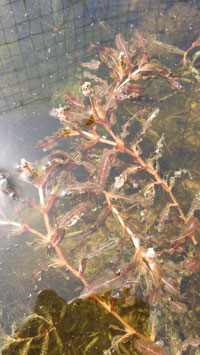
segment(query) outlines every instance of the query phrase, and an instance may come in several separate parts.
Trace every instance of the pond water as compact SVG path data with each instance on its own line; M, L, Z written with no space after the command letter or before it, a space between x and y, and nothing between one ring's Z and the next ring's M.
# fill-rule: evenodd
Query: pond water
M156 306L149 299L154 285L156 292L160 286L152 281L142 280L140 289L135 286L132 295L151 303L151 316L156 315L156 336L158 342L173 354L186 353L178 348L183 341L188 341L187 354L200 354L198 347L200 285L198 244L199 240L198 221L200 205L198 192L200 175L199 166L200 135L199 130L200 84L200 41L196 42L200 37L200 1L114 0L0 0L0 145L1 151L0 176L0 322L1 332L9 334L31 314L36 297L42 290L53 289L68 302L77 297L98 291L98 286L113 277L113 265L117 267L114 272L117 276L136 261L127 237L128 231L120 227L120 217L127 221L127 228L134 228L134 233L141 235L141 246L147 248L154 247L163 268L158 280L164 279L159 301ZM36 189L30 176L27 182L18 171L23 158L33 166L32 179L36 171L42 177L42 169L48 169L54 159L60 159L61 150L70 154L73 159L62 174L62 165L44 187L44 195L53 195L56 186L62 185L61 180L70 181L71 187L76 179L82 187L88 177L94 182L95 168L98 180L102 178L100 172L105 167L101 155L106 144L84 155L84 164L80 163L78 137L74 141L61 131L62 122L49 114L53 107L65 106L64 93L68 92L72 95L80 94L82 85L86 79L83 74L88 68L82 67L81 63L99 59L98 51L91 47L91 43L99 46L116 47L115 38L121 32L126 41L132 44L134 38L143 38L148 50L148 58L169 68L168 72L156 71L149 80L145 78L145 93L140 102L128 100L119 107L115 134L120 135L124 118L139 111L159 108L160 112L154 124L148 131L147 140L141 143L143 160L158 154L158 143L164 132L164 151L159 162L159 173L164 182L171 179L175 170L177 179L173 192L180 204L185 220L179 211L171 211L168 205L176 202L159 190L151 207L147 209L126 204L123 200L113 202L121 215L116 215L115 210L106 218L104 214L108 203L102 191L97 193L95 203L92 190L66 190L63 199L56 198L51 209L43 214L32 201L42 202L41 189ZM25 228L21 234L18 226L26 223L44 236L49 233L47 218L50 222L52 230L64 229L65 237L61 244L63 253L80 273L87 258L87 267L84 276L93 287L83 289L83 283L69 272L69 268L56 265L58 255L38 237ZM154 175L149 178L143 170L138 177L132 173L121 191L129 197L146 197ZM116 178L125 170L128 177L133 162L130 156L125 158L120 156L111 169L105 189L110 192ZM45 145L41 150L38 142L57 133L66 135L66 139L58 143L58 147ZM177 281L180 298L166 292L168 279L162 275L167 270L168 275L175 272L173 279ZM131 130L127 143L130 147L135 132L140 132L141 124L147 117L139 114L134 123L130 122ZM80 210L68 226L62 223L60 229L56 222L72 210L78 205ZM167 241L179 235L184 239L169 256L165 249L173 249L174 243L167 245ZM117 298L126 282L119 279L112 289L112 297ZM173 80L179 80L179 87L171 88L169 83L161 81L160 73ZM86 354L102 354L97 341L96 348L88 347ZM107 70L103 68L97 73L105 80L111 80ZM187 222L191 216L195 218L195 227L189 227ZM128 347L116 350L116 354L130 351ZM106 135L100 131L103 139L110 139L108 131ZM138 283L138 277L134 271L131 277ZM90 129L90 122L85 123L83 130ZM157 227L163 217L162 229ZM161 324L161 317L165 317L165 325ZM188 338L195 339L193 347ZM109 155L105 151L105 159L111 159ZM161 210L167 213L164 217L160 215ZM136 83L143 85L140 77ZM88 237L82 236L86 229ZM55 156L49 158L51 150ZM142 213L146 213L148 224ZM141 135L146 135L146 127ZM13 190L17 197L13 199ZM73 163L76 167L72 173ZM18 233L14 236L15 227ZM184 52L186 62L184 66ZM194 44L193 48L186 52Z

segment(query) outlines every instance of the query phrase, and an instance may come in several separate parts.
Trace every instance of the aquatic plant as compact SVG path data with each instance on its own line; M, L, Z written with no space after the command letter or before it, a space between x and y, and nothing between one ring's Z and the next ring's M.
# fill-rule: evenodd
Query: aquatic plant
M162 304L171 308L172 313L187 313L187 307L177 279L180 272L186 269L193 273L200 268L200 253L196 234L199 228L198 211L200 207L200 192L196 193L190 207L183 209L174 191L178 190L176 181L189 173L186 169L178 169L174 173L163 169L161 163L164 150L172 154L166 142L163 133L160 137L152 127L159 113L159 106L153 107L154 102L149 96L149 90L153 88L154 82L162 88L165 84L171 86L172 90L182 91L183 87L179 82L180 76L161 64L148 53L148 44L139 32L129 45L121 34L116 35L116 48L91 45L91 49L98 53L99 59L82 63L82 67L87 68L82 74L87 79L82 85L82 95L73 96L69 93L65 93L66 106L52 109L50 114L60 120L62 127L59 131L39 142L35 148L51 152L44 158L34 163L22 159L19 168L19 178L22 183L31 185L38 192L39 200L23 195L12 186L6 173L2 173L4 192L10 195L14 209L12 217L6 217L2 211L2 224L5 234L13 235L28 232L38 237L33 242L46 249L51 260L49 264L42 264L32 277L32 281L36 281L42 271L47 271L52 267L68 269L83 285L79 298L93 299L118 321L123 329L123 335L118 335L112 341L107 353L123 345L123 353L129 353L131 345L144 354L168 354L168 349L155 343L155 325L158 305ZM137 295L143 295L151 307L155 307L151 330L144 334L132 325L131 317L122 317L116 302L123 289L129 290L124 302L128 304ZM18 334L12 342L22 343L25 354L37 338L42 338L42 353L48 353L49 331L39 324L37 335L23 337ZM20 206L26 206L29 215L34 208L38 221L42 216L43 224L40 229L31 224ZM185 53L173 47L174 51L181 52L185 66L189 64L188 53L200 43L196 41ZM52 330L54 327L50 320L45 320L40 317L39 322L45 322L47 328ZM184 340L187 346L197 344L199 340L189 338ZM107 289L112 290L110 297L106 297L101 293ZM180 354L183 350L172 344L175 354ZM77 354L73 344L71 353Z

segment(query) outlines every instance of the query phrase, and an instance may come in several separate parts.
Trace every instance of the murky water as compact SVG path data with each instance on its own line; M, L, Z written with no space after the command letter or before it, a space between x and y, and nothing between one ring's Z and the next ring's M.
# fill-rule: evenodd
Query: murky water
M200 87L198 79L199 67L199 56L193 57L196 71L188 73L186 68L180 71L181 55L172 49L176 47L185 52L200 35L199 18L200 14L200 1L181 1L97 0L69 0L65 1L59 0L18 0L14 1L0 0L0 147L1 151L0 170L9 174L24 196L33 197L35 193L27 185L24 189L15 177L19 163L22 158L32 162L45 158L47 152L35 149L38 141L52 135L59 128L59 122L49 115L49 111L60 104L64 104L63 93L68 91L72 94L77 93L78 88L84 79L81 62L91 60L90 42L108 46L113 45L116 33L122 33L127 41L131 41L132 36L139 31L151 44L152 57L158 58L162 65L166 65L173 71L179 70L178 74L183 75L184 92L170 92L160 86L149 87L146 98L150 105L160 107L162 117L157 124L156 133L143 149L145 155L164 131L169 157L161 162L161 172L183 169L188 169L193 177L193 181L188 177L176 188L186 214L193 198L199 187L199 123ZM46 247L31 243L36 239L29 232L6 238L4 225L0 236L0 324L3 330L10 334L14 321L18 324L30 313L37 294L43 289L52 288L68 301L81 293L82 285L77 279L71 278L68 271L52 267L44 269L49 263L49 258L54 261L55 257L49 255ZM195 269L196 273L191 281L187 275L193 301L189 298L188 303L193 305L188 317L194 317L196 323L193 330L190 324L191 337L196 337L196 328L199 323L197 301L200 297L200 292L197 288L192 295L195 281L199 283L199 275ZM2 216L6 214L11 220L13 216L12 204L5 193L1 190L0 199L0 208ZM44 225L38 214L26 212L26 206L20 206L20 213L27 217L32 226L37 226L43 233ZM115 248L115 240L121 235L111 219L107 227L113 238L112 242ZM186 337L183 317L180 322L182 330L176 331L177 342L183 341ZM86 224L95 223L89 213L85 221ZM63 206L58 205L58 209L70 209L66 199ZM104 206L100 199L96 218ZM78 250L84 259L85 250L79 245ZM169 317L166 333L172 326L172 321ZM182 293L186 292L186 286L182 284ZM163 328L160 337L166 338ZM175 47L169 48L161 44L164 43ZM77 251L74 246L73 253L75 259ZM73 234L82 231L74 229ZM200 354L192 348L193 354ZM192 253L188 246L186 252ZM34 274L41 270L38 277ZM81 171L76 171L77 177ZM190 55L191 61L194 50ZM103 240L104 245L109 242ZM97 55L93 59L99 59Z

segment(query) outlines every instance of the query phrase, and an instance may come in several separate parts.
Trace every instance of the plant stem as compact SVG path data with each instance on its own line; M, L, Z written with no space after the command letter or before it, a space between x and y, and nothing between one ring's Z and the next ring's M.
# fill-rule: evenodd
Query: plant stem
M142 339L153 342L152 341L150 337L147 337L138 332L132 327L122 318L121 319L120 315L113 310L112 310L110 306L105 303L101 298L94 294L90 294L92 295L88 296L94 299L99 303L109 312L122 323L126 330L128 330L127 333L128 334L136 335Z
M49 221L48 214L47 212L42 212L43 217L45 225L47 232L47 233L50 237L52 234L52 232ZM43 209L45 207L44 196L43 189L41 185L38 189L39 195L40 203Z

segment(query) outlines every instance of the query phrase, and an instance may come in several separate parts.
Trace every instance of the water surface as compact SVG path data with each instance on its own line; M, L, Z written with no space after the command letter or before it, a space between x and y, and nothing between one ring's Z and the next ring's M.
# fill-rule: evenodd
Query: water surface
M30 0L6 1L0 0L0 127L0 142L1 154L0 169L8 173L15 178L20 159L24 158L32 162L44 158L48 152L34 149L38 141L56 131L60 123L48 114L52 107L64 104L63 92L76 93L84 79L81 62L91 60L90 42L108 46L112 44L117 33L122 33L128 42L139 31L150 42L156 41L174 46L186 51L200 35L199 20L200 1L163 1L111 0L87 1L38 0L34 2ZM160 137L163 132L170 151L169 157L161 162L161 171L184 169L188 169L193 177L193 183L188 177L176 191L182 198L183 209L186 214L199 186L199 168L198 163L199 149L198 116L200 101L198 79L192 74L180 69L182 57L161 45L152 45L152 56L156 56L163 65L167 65L173 71L179 70L179 74L184 76L185 80L181 82L185 92L171 92L159 86L148 89L148 98L152 104L159 107L162 113L162 118L157 124L157 133ZM31 242L35 239L26 232L21 236L5 238L3 226L0 241L0 321L2 329L9 333L14 322L20 323L30 312L37 294L43 289L52 288L68 301L80 294L81 288L80 282L70 276L68 271L51 268L42 274L37 282L30 282L35 272L50 259L47 250L38 246L32 248L27 242ZM1 209L12 217L11 204L1 192ZM183 329L176 331L177 342L183 341L186 337L183 319L178 321ZM193 310L191 317L195 317L195 326L190 325L191 336L195 338L199 312ZM199 275L197 271L193 280L187 276L192 291L195 281L199 283ZM31 223L43 228L41 220L34 221L34 214L29 217ZM199 290L195 290L193 309L200 298ZM151 149L153 143L149 142L144 148L144 153ZM113 238L119 238L120 234L113 226ZM34 197L32 190L26 187L24 193ZM169 317L169 333L173 333L172 321ZM199 58L196 59L195 68L199 71ZM158 336L165 338L163 327ZM66 199L64 208L68 208ZM182 294L186 286L182 285ZM189 308L192 300L188 300ZM98 203L100 209L102 201ZM190 60L194 52L191 52Z

